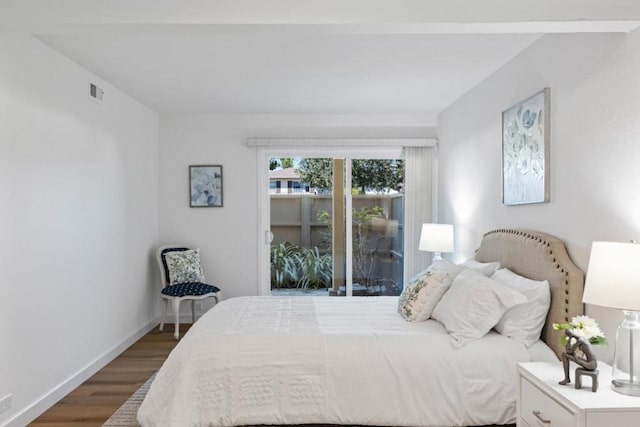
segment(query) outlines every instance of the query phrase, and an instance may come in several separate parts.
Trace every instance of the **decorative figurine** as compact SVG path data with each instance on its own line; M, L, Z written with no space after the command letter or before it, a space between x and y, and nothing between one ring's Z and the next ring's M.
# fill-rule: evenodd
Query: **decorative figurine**
M569 374L570 360L582 367L576 369L576 380L575 388L581 388L582 384L582 375L589 375L592 379L592 391L597 391L598 384L597 379L597 360L590 344L586 338L576 335L572 329L568 329L564 331L568 339L566 349L562 354L562 359L565 377L559 384L564 385L571 383Z
M596 393L598 386L598 379L597 360L593 350L592 345L602 345L607 343L606 339L596 322L586 316L577 316L572 319L571 323L565 324L554 324L553 328L557 330L561 330L565 332L560 342L565 345L566 350L562 354L562 360L565 377L559 384L564 385L571 383L569 372L570 362L572 361L580 366L575 372L575 388L578 389L582 388L582 376L588 376L592 378L591 390Z

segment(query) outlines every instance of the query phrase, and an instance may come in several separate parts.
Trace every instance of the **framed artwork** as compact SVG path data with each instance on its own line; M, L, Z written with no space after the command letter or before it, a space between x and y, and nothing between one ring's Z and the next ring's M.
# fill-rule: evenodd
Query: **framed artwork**
M549 202L549 141L550 130L549 123L550 89L546 88L536 94L506 110L502 114L502 201L504 205L514 205Z
M189 168L190 205L190 207L223 207L223 178L221 165L191 165Z

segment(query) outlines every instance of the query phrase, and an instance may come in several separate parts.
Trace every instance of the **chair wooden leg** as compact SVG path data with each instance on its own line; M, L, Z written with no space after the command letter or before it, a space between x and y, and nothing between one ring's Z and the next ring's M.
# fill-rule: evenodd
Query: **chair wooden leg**
M172 300L173 310L175 318L175 327L174 336L176 340L179 339L179 317L180 303L180 299L176 298Z
M168 301L166 298L163 298L163 306L162 310L160 326L159 327L159 331L162 332L163 330L166 313L167 309Z
M195 300L191 300L192 319L192 324L195 323Z

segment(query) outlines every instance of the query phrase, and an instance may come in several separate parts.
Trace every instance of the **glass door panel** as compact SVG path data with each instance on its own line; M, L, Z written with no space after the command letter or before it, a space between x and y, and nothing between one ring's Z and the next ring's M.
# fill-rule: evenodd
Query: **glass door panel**
M295 158L293 159L271 159L269 175L270 189L270 229L273 236L270 249L270 263L271 291L273 295L288 295L311 296L329 295L328 290L333 288L332 214L333 186L332 159L322 158ZM320 178L309 175L311 171L318 174Z
M352 258L353 296L400 295L403 285L403 244L404 196L402 189L404 182L404 162L398 159L354 159L351 164L352 204Z

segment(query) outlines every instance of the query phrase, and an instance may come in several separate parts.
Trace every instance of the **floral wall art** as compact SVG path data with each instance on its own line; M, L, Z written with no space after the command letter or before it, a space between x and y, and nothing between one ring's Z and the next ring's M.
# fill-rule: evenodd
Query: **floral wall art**
M189 167L190 175L190 207L223 207L222 165L193 165Z
M546 88L502 113L503 148L503 175L502 186L503 204L510 205L549 202L549 107L550 89Z

